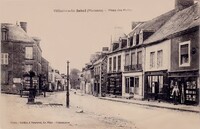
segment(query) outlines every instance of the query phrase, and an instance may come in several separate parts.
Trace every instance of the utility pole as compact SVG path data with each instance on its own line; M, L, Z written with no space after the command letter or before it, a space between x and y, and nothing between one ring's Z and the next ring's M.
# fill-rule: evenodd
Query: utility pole
M66 107L69 108L69 63L71 62L67 61L67 82L66 95Z

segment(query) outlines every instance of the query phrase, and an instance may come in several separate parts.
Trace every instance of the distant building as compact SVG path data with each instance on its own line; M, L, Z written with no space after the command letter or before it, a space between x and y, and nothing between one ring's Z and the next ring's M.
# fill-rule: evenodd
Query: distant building
M94 68L94 78L93 93L96 96L102 96L106 94L107 92L107 57L108 49L107 47L103 47L102 52L102 53L99 58L100 59L96 60L93 64Z

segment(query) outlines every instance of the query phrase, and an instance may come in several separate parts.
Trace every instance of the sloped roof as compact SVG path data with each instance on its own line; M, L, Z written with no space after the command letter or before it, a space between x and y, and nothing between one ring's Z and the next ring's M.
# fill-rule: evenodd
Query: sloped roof
M144 42L145 44L154 42L165 39L166 38L171 35L175 34L175 33L183 31L200 25L200 21L199 10L199 4L197 3L192 6L185 9L176 13L173 17L171 17L169 21L168 21L156 32L151 36Z
M30 37L29 37L25 31L19 26L18 25L8 24L2 23L1 26L2 28L6 28L8 31L8 39L9 41L24 42L34 42L34 40Z
M55 74L55 78L58 79L62 79L62 76L60 74L56 73Z
M141 22L141 24L139 24L136 28L131 31L133 32L131 32L127 35L131 36L135 33L139 33L141 29L142 30L153 31L153 32L157 31L160 27L166 23L166 21L168 21L177 11L178 10L174 9L157 17L151 20L145 22Z

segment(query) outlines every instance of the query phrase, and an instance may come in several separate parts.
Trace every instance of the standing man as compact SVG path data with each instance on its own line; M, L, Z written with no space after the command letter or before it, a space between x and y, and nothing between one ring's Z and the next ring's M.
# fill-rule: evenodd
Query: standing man
M175 84L172 91L172 95L174 100L174 105L177 105L178 103L178 99L180 92L178 86L178 82L175 82Z

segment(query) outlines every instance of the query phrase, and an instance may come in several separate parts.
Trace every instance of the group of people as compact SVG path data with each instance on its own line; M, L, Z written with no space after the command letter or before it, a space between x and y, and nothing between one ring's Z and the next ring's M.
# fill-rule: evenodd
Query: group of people
M171 83L171 87L173 87L171 94L171 95L173 98L174 105L177 105L180 97L180 103L183 103L181 104L185 103L185 90L184 83L181 83L181 86L179 90L178 82L175 82L174 86L172 81Z

